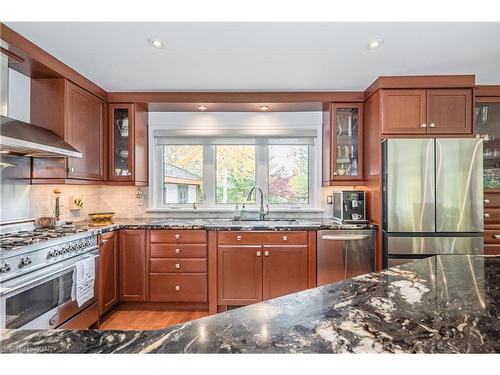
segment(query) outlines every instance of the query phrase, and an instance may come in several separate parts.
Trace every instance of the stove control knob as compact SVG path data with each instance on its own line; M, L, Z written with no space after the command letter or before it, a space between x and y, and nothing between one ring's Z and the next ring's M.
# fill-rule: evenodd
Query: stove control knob
M59 253L58 249L53 249L48 252L48 256L49 258L52 257L56 257Z
M9 264L7 263L2 263L4 262L0 263L0 273L6 273L10 271L11 269Z
M18 267L21 268L22 268L31 264L32 262L30 258L30 257L27 256L22 258L21 259Z

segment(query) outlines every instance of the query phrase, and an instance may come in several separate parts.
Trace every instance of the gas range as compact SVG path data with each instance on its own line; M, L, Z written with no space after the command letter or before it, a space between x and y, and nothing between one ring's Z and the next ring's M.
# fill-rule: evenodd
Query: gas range
M15 232L5 233L0 234L0 282L4 281L29 273L33 271L50 265L91 251L97 249L97 236L92 232L82 229L78 229L73 225L63 225L63 226L51 229L40 229L32 228Z

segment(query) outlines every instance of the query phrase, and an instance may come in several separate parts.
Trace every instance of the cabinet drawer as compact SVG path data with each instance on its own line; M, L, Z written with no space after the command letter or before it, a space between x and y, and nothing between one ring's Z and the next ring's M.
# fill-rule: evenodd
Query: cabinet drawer
M485 245L484 248L484 255L500 255L500 244L498 245Z
M484 242L490 244L500 244L500 228L498 229L489 229L484 231ZM497 235L498 237L498 238L496 237Z
M150 257L153 258L205 258L207 255L207 245L203 244L150 244Z
M207 243L207 234L205 230L149 230L149 239L151 243Z
M500 208L500 194L490 193L485 193L484 196L484 207L487 208Z
M206 259L166 259L157 258L153 259L150 259L150 273L181 273L183 272L188 273L203 273L207 272L207 263Z
M484 211L484 222L485 224L492 223L500 223L500 208L485 208Z
M264 232L254 231L250 232L244 231L227 231L218 233L218 243L221 244L307 244L307 232L303 231L282 231Z
M150 291L150 301L155 302L207 302L207 275L205 274L196 275L188 274L150 274L149 293Z

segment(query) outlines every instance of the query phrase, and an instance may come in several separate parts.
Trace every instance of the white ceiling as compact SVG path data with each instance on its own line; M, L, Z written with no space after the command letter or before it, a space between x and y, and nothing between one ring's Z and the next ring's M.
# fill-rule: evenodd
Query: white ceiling
M456 74L475 74L477 84L500 84L500 23L151 23L98 23L6 22L7 25L108 91L253 90L363 90L379 75ZM158 37L167 43L166 49L157 50L150 47L147 42L148 37ZM386 42L381 49L370 51L365 48L369 40L380 37Z

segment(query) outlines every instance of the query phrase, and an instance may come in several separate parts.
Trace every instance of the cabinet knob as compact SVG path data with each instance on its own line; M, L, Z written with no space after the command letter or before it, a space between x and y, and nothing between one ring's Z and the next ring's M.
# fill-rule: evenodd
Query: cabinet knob
M498 235L493 235L493 238L496 239L500 239L500 235L496 234Z
M267 256L265 257L269 256L270 252L269 254L269 251L264 251L264 256Z
M180 249L175 249L175 253L178 254L180 254Z
M287 241L288 239L288 237L287 236L283 236L283 241Z
M175 288L176 291L180 291L180 285L176 285Z
M69 168L67 168L67 172L72 173L73 173L75 172L75 168L73 167Z
M490 200L488 199L484 199L484 203L487 204L491 203L490 202Z
M490 216L490 214L488 213L484 213L484 217L487 218L491 217Z
M176 263L175 266L176 269L180 269L181 265L178 263Z
M261 251L257 251L256 253L257 257L260 257L261 255Z
M434 123L430 123L429 126L431 128L435 128L436 126L436 124Z
M242 236L237 235L239 236L236 237L237 241L241 241L242 237Z
M175 234L175 239L180 239L181 235L180 237L180 234Z
M333 175L336 176L339 174L336 172L334 172Z
M425 123L423 123L419 126L422 128L427 128L427 124Z
M101 242L101 245L105 245L108 241L107 239L103 239Z

